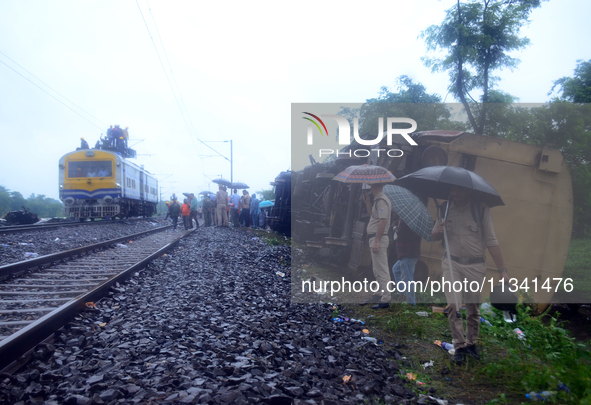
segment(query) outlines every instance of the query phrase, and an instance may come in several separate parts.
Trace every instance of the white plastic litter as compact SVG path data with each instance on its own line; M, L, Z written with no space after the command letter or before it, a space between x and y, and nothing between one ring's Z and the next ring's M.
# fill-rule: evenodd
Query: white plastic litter
M508 312L510 311L503 311L503 315L505 322L510 323L514 323L516 321L513 316Z
M489 303L482 303L480 309L481 315L484 316L492 318L493 318L497 315L492 310L491 304Z
M426 398L431 401L435 401L438 405L448 405L448 401L447 400L439 399L429 395L429 396L421 394L419 394L419 402L417 403L426 403L424 402L420 402L421 399Z
M430 360L430 361L423 364L422 365L423 369L425 369L429 367L433 367L434 365L433 360Z

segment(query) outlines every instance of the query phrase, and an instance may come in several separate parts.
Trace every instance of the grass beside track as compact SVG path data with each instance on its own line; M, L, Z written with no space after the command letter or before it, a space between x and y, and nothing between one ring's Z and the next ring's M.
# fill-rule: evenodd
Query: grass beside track
M535 314L531 306L519 304L519 320L517 324L509 324L503 321L501 312L495 310L496 317L487 316L492 326L481 325L479 343L482 360L479 362L471 358L460 367L451 362L451 356L433 343L436 340L451 342L452 338L447 317L442 314L431 312L431 304L412 306L404 304L394 304L388 309L372 310L369 305L343 304L332 315L342 315L365 320L371 335L384 342L385 349L396 347L406 359L402 361L401 370L415 374L417 380L427 384L414 388L420 393L429 394L429 389L433 389L435 394L449 400L451 404L526 404L532 402L524 397L528 392L553 391L557 392L545 403L574 404L591 404L591 342L576 340L568 330L571 325L564 323L554 315L550 308L542 314ZM580 239L572 241L563 277L573 277L575 288L591 292L591 239ZM513 330L516 326L524 332L526 340L519 340ZM570 393L556 389L560 382L567 386ZM331 272L327 267L322 269L314 267L314 273ZM422 317L415 314L420 311L429 312L429 317ZM423 368L422 364L432 360L435 366ZM446 306L441 296L435 304L439 306Z

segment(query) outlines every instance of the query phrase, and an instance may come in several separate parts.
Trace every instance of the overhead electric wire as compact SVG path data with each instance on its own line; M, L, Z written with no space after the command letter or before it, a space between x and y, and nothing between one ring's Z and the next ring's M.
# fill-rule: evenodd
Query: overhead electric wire
M168 74L164 65L161 58L156 45L142 11L140 6L138 0L135 1L137 5L154 47L161 65L164 71L165 75L173 93L175 100L180 111L190 136L193 141L196 139L201 143L225 159L230 162L228 158L204 142L195 135L192 134L186 119L183 111L177 98L176 93L168 76ZM180 96L180 90L179 93Z
M163 52L169 69L170 70L170 74L175 84L182 106L183 106L192 129L196 134L196 131L193 124L188 111L181 92L175 77L169 60L167 54L164 44L161 37L154 17L149 4L148 0L146 0L150 14L160 42L162 47Z
M63 102L43 88L3 61L0 60L0 62L32 84L47 94L66 107L96 127L100 130L103 129L97 126L97 125ZM72 102L64 96L30 72L9 57L7 55L0 51L0 54L4 55L8 59L14 63L22 69L29 74L34 77L46 86L59 95L67 101L97 121L106 125L104 122L94 116Z
M168 74L164 65L161 57L151 33L140 6L138 0L135 0L145 25L153 45L157 54L157 56L164 71L166 78L171 89L176 102L178 106L188 131L191 132L188 125L184 114L177 97L171 82L168 76Z

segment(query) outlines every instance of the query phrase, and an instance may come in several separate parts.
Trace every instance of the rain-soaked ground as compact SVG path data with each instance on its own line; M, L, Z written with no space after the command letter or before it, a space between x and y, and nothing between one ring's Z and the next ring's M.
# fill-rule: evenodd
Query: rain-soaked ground
M96 304L96 309L88 309L59 333L55 342L37 349L31 362L12 376L1 376L0 403L25 404L54 404L193 403L224 404L258 403L281 404L436 403L425 397L419 399L399 374L400 353L385 350L362 337L361 324L332 322L332 308L325 304L290 304L290 247L285 245L271 246L247 231L224 228L200 228L169 254L162 257Z

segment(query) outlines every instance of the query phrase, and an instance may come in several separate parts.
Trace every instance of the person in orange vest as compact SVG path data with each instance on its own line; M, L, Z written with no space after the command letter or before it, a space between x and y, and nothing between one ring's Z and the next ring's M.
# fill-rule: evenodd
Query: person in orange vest
M191 206L186 198L185 198L181 207L183 222L186 231L187 230L189 229L189 222L191 219L190 214L190 210Z

